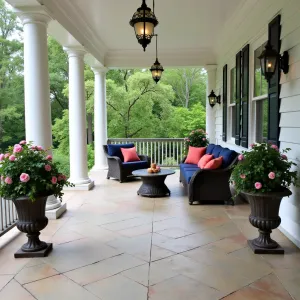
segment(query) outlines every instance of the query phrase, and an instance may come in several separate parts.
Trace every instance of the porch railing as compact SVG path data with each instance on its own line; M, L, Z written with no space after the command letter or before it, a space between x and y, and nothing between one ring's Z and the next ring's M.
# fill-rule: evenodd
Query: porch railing
M17 213L14 205L12 201L7 201L0 197L0 236L1 236L11 229L16 225L17 217Z
M154 162L161 166L177 167L182 159L184 155L184 139L182 138L135 138L112 138L108 139L108 144L119 144L134 143L138 153L147 155L151 158L151 162Z

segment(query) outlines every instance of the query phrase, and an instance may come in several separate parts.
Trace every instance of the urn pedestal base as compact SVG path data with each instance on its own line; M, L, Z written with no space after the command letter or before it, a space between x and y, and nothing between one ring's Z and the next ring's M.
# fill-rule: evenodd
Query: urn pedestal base
M264 248L262 248L256 245L255 244L254 240L248 240L248 244L250 248L251 248L255 255L256 254L284 254L284 249L278 244L277 248L270 249Z
M29 258L42 257L46 257L51 251L53 247L52 248L52 243L46 243L47 245L47 247L41 250L33 252L24 252L21 247L14 255L15 258Z

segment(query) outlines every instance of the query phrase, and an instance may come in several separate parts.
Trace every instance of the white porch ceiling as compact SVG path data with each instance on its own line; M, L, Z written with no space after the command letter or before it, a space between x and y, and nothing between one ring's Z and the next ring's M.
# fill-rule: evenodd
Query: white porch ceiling
M133 28L129 25L129 21L135 11L141 4L141 0L29 0L6 0L15 7L37 4L43 5L48 9L55 20L49 25L49 33L65 46L72 45L77 43L81 44L102 64L108 67L147 67L154 62L155 54L155 45L154 41L148 46L145 54L135 37ZM223 29L230 20L241 8L247 0L155 0L155 13L159 21L156 31L159 36L159 59L164 66L200 66L216 63L215 52L218 40L222 35ZM148 0L146 4L152 8L152 0Z

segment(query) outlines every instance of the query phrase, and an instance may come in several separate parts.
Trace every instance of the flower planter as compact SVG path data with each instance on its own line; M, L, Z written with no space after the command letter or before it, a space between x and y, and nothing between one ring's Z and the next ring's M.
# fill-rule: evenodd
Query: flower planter
M14 254L15 258L30 257L43 257L47 256L52 249L52 243L47 243L39 240L40 231L46 227L48 223L48 219L45 215L45 209L47 198L49 196L41 196L36 198L33 203L28 197L20 197L16 199L12 200L15 205L18 215L18 221L16 227L22 232L27 233L28 241Z
M290 190L285 189L281 192L257 193L252 193L242 192L245 198L249 201L251 208L251 213L249 217L249 221L254 227L258 228L259 233L258 237L252 240L248 240L248 244L255 254L284 254L284 249L280 247L280 245L270 237L272 230L277 228L281 224L281 219L279 216L279 210L281 201L283 197L289 196L292 194Z

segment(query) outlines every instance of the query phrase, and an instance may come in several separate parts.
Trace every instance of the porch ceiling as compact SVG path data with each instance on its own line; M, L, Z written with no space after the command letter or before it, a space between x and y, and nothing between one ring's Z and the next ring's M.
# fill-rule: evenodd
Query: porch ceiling
M129 20L134 12L141 4L141 0L62 0L58 1L52 0L6 0L13 5L17 6L35 3L44 5L51 13L56 21L50 24L49 32L63 44L73 43L73 39L70 34L102 63L108 67L140 67L149 66L153 61L155 53L155 46L153 42L149 45L145 54L137 42L133 30L129 24ZM157 0L155 4L155 11L159 24L156 31L159 35L159 56L163 66L198 66L216 63L215 51L218 41L226 24L247 0L165 0L161 1ZM148 6L152 7L152 0L148 1Z

